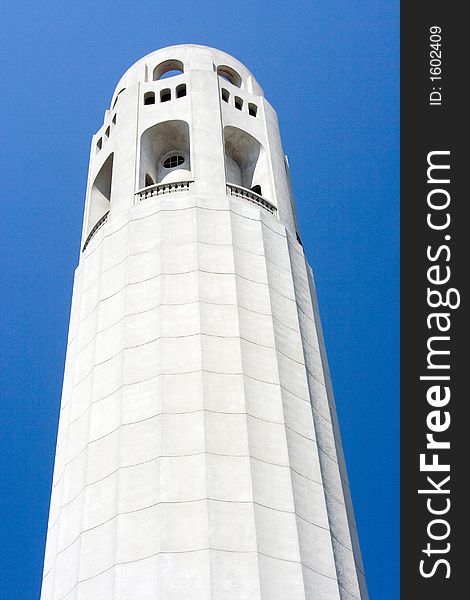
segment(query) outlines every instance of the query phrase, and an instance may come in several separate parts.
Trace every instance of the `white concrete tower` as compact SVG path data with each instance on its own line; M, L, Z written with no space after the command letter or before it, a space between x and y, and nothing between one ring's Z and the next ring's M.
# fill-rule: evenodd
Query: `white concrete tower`
M181 45L155 51L132 66L120 80L103 124L93 138L80 259L75 277L44 570L42 600L367 600L367 593L311 272L298 237L286 161L282 149L276 114L251 73L235 59L220 51L197 45Z

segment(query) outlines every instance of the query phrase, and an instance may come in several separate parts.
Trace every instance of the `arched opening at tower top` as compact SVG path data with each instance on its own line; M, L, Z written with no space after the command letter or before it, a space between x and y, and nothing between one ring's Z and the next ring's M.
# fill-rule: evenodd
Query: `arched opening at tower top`
M124 88L120 90L116 96L112 106L113 110L116 105L119 99L120 94L122 94L125 90L127 88Z
M157 184L178 181L187 181L192 179L190 153L190 141L189 126L187 122L179 120L170 120L155 125L146 130L141 136L140 153L139 188L145 187L150 179Z
M237 87L241 87L242 79L240 75L232 68L228 66L224 65L217 66L217 74L224 79L233 85Z
M153 71L153 82L161 79L179 75L184 72L184 66L182 62L178 60L167 60L157 65Z
M226 178L227 183L240 186L260 194L262 189L264 197L271 188L268 164L266 153L259 141L246 132L238 128L227 125L224 129L224 139Z
M109 211L111 198L112 186L113 165L114 153L111 153L103 164L94 181L90 192L88 216L86 232L87 235L98 221Z

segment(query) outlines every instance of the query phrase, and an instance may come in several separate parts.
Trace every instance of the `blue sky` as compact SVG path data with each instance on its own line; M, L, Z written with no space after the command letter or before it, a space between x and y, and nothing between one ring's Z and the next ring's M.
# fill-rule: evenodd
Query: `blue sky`
M1 167L2 210L0 246L1 263L0 541L0 597L4 600L31 600L39 595L73 273L78 257L90 138L99 125L118 79L133 62L155 49L177 43L199 43L217 47L237 57L255 74L278 113L284 148L289 157L303 243L316 275L319 299L371 600L398 599L398 458L398 344L399 12L398 1L380 0L299 1L291 4L271 0L139 2L18 0L3 4L2 15Z

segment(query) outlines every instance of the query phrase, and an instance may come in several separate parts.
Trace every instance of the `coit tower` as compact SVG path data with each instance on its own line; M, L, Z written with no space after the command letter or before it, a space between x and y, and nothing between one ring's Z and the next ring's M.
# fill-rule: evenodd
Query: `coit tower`
M163 48L141 59L126 72L118 84L101 128L93 135L79 264L75 276L43 577L42 600L367 600L366 587L311 270L306 262L296 223L287 160L283 152L276 114L253 75L238 60L216 49L190 44Z

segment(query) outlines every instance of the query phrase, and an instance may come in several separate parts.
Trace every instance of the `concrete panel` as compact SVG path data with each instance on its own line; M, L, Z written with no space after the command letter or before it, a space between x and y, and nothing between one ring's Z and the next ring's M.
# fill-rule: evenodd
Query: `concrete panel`
M278 423L284 421L284 415L282 406L281 391L277 384L261 381L250 377L244 376L244 386L246 398L246 405L248 414L259 418Z
M247 455L249 448L247 426L247 418L246 414L231 414L216 412L205 412L204 416L205 434L205 447L208 452L216 454L231 455Z
M211 586L211 600L262 600L259 578L258 559L256 553L227 552L211 550L210 557L211 573L218 573L219 576L213 579Z
M292 513L295 511L290 469L285 466L280 466L272 464L259 460L251 460L251 473L253 484L253 498L255 503L266 507Z
M233 247L229 245L198 244L198 268L202 271L212 273L222 273L233 274L235 269L234 264Z
M240 336L245 340L253 343L274 348L275 341L274 340L272 317L268 314L260 314L239 306L238 308Z
M336 575L335 562L330 534L329 530L310 523L298 517L297 518L297 527L301 557L304 565L313 570L330 578L334 579Z
M124 289L128 281L129 273L128 259L125 259L108 270L102 272L102 275L99 281L99 298L101 301L110 297Z
M203 334L225 337L238 337L239 332L238 321L238 313L236 305L222 305L202 303L197 303L195 309L200 315L200 329Z
M250 445L250 455L258 460L265 461L278 465L289 465L289 459L287 449L285 428L283 424L270 422L249 416L247 420L248 426L248 434Z
M222 338L204 335L202 338L202 365L205 371L220 373L232 373L236 374L241 373L242 369L241 361L240 340L237 338Z
M315 439L316 435L315 430L310 402L296 396L284 389L282 391L283 409L286 426L295 432L309 439Z
M252 488L250 462L249 457L237 457L214 455L207 455L207 488L209 497L215 500L219 500L244 502L248 502L252 500Z
M284 600L287 598L294 600L306 600L304 585L303 581L301 564L296 561L279 560L270 556L262 555L259 558L259 573L262 598L272 600Z
M97 400L102 399L111 394L116 392L122 385L123 354L119 354L102 363L96 364L92 374L93 398Z
M329 527L329 518L326 506L323 487L321 481L313 481L293 471L292 470L291 477L293 491L295 499L295 510L297 515L306 521L317 525L328 530Z
M97 331L102 331L118 322L125 315L126 297L126 289L123 289L112 296L101 301L97 307L96 310L98 317Z
M129 423L150 418L161 413L161 375L147 380L127 385L122 387L120 392L122 396L121 405L120 421L123 423Z
M278 384L279 380L279 375L275 349L259 345L242 339L240 344L242 352L243 371L248 377L274 384Z
M164 552L192 552L209 548L208 515L207 499L199 501L187 502L165 503L161 504L161 550Z
M199 299L203 302L218 304L237 304L237 294L236 290L235 277L230 274L218 274L202 272L199 272Z
M197 234L199 242L207 244L232 244L231 218L229 210L221 210L215 211L200 209L197 210Z
M161 422L163 417L160 414L154 417L128 425L124 425L116 432L120 439L118 443L120 465L124 466L128 466L145 462L153 459L159 456L161 452L162 442ZM115 437L114 433L107 437Z
M119 429L106 436L88 445L83 455L86 455L86 463L87 467L86 482L88 484L93 483L113 473L119 466L120 440Z
M107 435L118 428L121 423L121 390L118 391L100 400L93 402L87 412L82 418L89 417L89 438L91 442Z
M118 511L118 483L118 473L114 472L107 477L86 486L81 493L71 504L76 504L83 512L83 529L86 530L96 527L103 523L108 521L115 517Z
M54 581L53 586L53 598L61 598L74 591L79 580L80 580L79 565L81 558L81 545L78 540L60 553L59 551L56 556L55 566L53 572Z
M204 375L199 371L192 373L191 372L172 375L161 375L160 380L161 408L163 413L174 413L195 411L202 409L204 401L202 377Z
M162 502L190 502L207 498L206 470L206 459L204 453L187 456L179 456L163 457L160 461L159 488Z
M116 537L117 541L115 550L116 554L115 561L118 563L126 563L146 558L159 552L160 548L162 532L162 505L157 505L127 513L121 514L117 517L117 526Z
M114 565L116 549L115 544L117 523L115 518L95 528L88 530L84 530L80 538L80 561L79 576L80 580L84 580L100 574Z
M248 502L246 503L213 501L209 501L208 505L209 517L209 536L211 548L234 552L255 552L257 548L255 522L253 504Z
M248 219L232 211L231 224L233 240L234 245L239 249L256 255L263 256L264 252L263 239L261 233L261 224L259 219Z
M114 600L114 576L115 578L114 568L112 568L91 578L81 581L74 592L76 593L76 600L85 600L89 598L100 598L100 600ZM69 596L67 596L65 600L69 600ZM71 599L74 596L70 596Z
M158 554L138 561L128 563L120 564L115 567L114 590L115 600L124 600L134 598L141 600L155 600L155 590L158 590L160 575Z
M297 534L296 518L294 514L279 511L257 505L254 508L257 531L258 551L263 554L286 561L296 562L300 562L299 545Z
M204 452L205 446L205 437L204 414L201 410L201 412L196 412L173 414L163 414L161 417L161 447L163 456L179 456L195 454Z
M242 277L238 277L236 282L238 299L239 304L244 308L256 312L264 314L270 314L271 308L268 286L263 282L255 282Z
M163 459L156 458L146 462L127 467L120 468L116 475L116 487L117 505L116 512L121 514L133 511L139 511L158 504L161 498L161 486L160 475ZM114 490L108 488L108 502ZM98 483L91 487L98 486Z
M245 394L244 377L240 374L233 374L204 372L202 376L203 380L204 404L207 410L223 412L245 412Z
M307 567L303 567L303 571L306 597L321 600L342 600L336 578L328 578Z
M170 553L160 555L158 564L160 577L159 581L158 596L159 600L188 600L188 598L210 598L211 594L210 561L208 549L203 551Z

